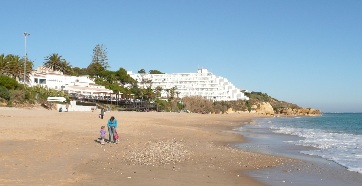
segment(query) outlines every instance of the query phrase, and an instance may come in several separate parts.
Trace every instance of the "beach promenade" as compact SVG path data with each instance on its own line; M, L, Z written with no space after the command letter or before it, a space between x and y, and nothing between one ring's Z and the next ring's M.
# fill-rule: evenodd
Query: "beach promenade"
M239 142L243 140L241 136L230 132L232 128L249 121L258 115L245 114L206 115L181 113L145 112L107 112L103 120L98 118L98 112L61 112L45 110L41 108L29 109L7 108L0 108L0 156L0 185L142 185L262 185L261 183L246 176L242 171L273 166L282 162L292 160L238 150L230 147L230 142ZM111 144L101 145L96 141L99 135L100 127L106 125L107 119L112 115L119 121L120 144Z

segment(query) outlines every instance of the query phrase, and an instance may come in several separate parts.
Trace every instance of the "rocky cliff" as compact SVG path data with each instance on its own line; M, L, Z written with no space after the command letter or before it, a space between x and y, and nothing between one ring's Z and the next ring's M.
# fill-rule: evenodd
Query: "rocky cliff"
M276 115L281 116L279 115L288 116L318 116L321 114L320 110L318 110L311 108L284 108L274 109L270 103L268 102L261 102L254 106L255 110L255 112L260 114L272 116Z
M318 110L310 108L302 108L295 104L277 100L264 93L258 92L252 92L250 93L246 93L246 94L250 99L248 102L250 112L254 112L259 113L265 115L271 115L297 116L318 116L322 113Z
M256 107L255 111L260 114L273 116L274 114L274 110L270 103L268 102L261 102L257 104Z
M311 108L282 108L274 109L270 103L268 102L261 102L256 105L256 107L255 112L260 114L273 116L274 115L294 116L317 116L321 115L321 114L320 110L315 109Z
M321 114L320 110L318 110L310 108L294 108L296 109L288 108L281 108L276 111L275 114L279 115L294 116L319 116Z

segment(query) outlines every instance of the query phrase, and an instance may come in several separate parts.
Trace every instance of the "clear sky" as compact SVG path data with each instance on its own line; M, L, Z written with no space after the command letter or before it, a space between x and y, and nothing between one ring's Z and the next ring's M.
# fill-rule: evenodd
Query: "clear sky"
M304 107L311 107L327 112L362 112L362 0L187 0L102 0L60 0L56 1L44 0L2 0L0 8L1 15L0 44L0 53L24 56L24 32L31 33L27 38L27 52L30 60L34 61L35 67L43 64L45 57L53 53L58 53L74 67L86 68L91 62L93 48L98 44L102 44L107 48L110 70L115 71L122 67L129 71L136 72L141 69L150 70L159 70L165 73L196 72L199 67L206 68L214 74L226 78L239 88L263 92L277 99L294 103Z

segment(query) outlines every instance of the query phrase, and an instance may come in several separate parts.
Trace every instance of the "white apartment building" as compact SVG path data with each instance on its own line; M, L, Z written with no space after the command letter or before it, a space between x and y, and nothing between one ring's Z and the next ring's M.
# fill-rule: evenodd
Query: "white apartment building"
M65 75L61 72L57 71L52 71L51 69L41 66L34 70L29 75L30 82L29 80L28 84L30 86L40 86L57 90L63 90L69 93L74 93L87 96L87 95L98 96L105 96L110 94L114 91L107 89L103 86L95 84L88 76L71 76Z
M188 96L201 96L207 99L215 101L220 101L245 100L249 99L241 90L237 88L230 82L226 78L214 75L206 69L198 69L197 73L185 73L163 74L134 74L129 71L128 74L134 79L138 82L139 87L145 88L151 86L152 90L159 86L163 90L160 96L166 98L168 93L165 90L174 88L175 87L179 97L180 98Z

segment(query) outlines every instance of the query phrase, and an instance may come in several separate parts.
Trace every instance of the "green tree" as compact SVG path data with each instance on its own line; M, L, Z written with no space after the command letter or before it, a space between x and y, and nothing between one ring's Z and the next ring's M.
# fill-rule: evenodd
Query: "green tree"
M24 78L20 76L23 76L23 69L22 61L20 57L16 55L9 54L4 58L5 62L4 71L5 71L3 74L15 79L17 78L22 79Z
M146 73L145 69L142 69L137 72L140 74L146 74Z
M165 74L163 73L158 70L151 70L150 69L149 74Z
M88 74L87 69L88 68L83 68L76 67L72 68L72 74L70 75L76 76L87 75Z
M173 100L175 97L176 92L177 88L175 87L171 87L173 88L169 89L168 93L169 91L169 100Z
M20 79L24 79L24 59L21 59L18 55L14 55L10 54L5 57L6 68L5 66L5 75L7 75L15 79L22 80ZM26 81L30 80L29 79L29 75L32 69L33 65L31 61L29 60L28 59L26 66Z
M70 64L65 60L61 63L62 68L63 69L59 71L63 72L63 74L67 75L71 75L73 74L73 70Z
M143 91L143 98L147 100L153 100L155 98L155 94L151 87L147 87L146 89L143 89L142 93Z
M62 74L70 74L71 72L71 67L68 62L64 59L63 60L62 56L56 53L54 53L50 55L46 57L45 56L44 66L53 70L54 71L59 71L64 73Z
M8 101L10 100L10 94L7 88L6 88L2 86L0 86L0 98L2 98Z
M161 86L157 86L154 91L155 91L155 96L156 98L160 98L161 96L162 90L163 90Z
M0 86L2 86L6 88L11 90L15 89L19 86L18 82L14 79L4 75L0 75Z
M94 64L98 64L104 69L106 69L110 67L108 63L107 53L106 48L104 48L103 44L97 44L93 50L93 55L91 65Z
M133 84L131 88L130 87L129 92L126 93L131 93L135 95L135 96L139 98L143 96L143 92L142 91L138 86L137 84Z
M116 72L107 70L104 70L100 72L99 75L99 76L105 80L110 84L115 84L113 83L117 84L117 79Z
M117 72L116 70L116 75L117 79L119 82L120 83L124 85L128 83L131 84L137 83L136 82L136 80L135 80L131 77L130 76L124 68L120 68Z
M88 75L90 75L92 77L99 77L101 76L101 72L105 70L105 69L101 64L97 63L94 63L90 64L87 68Z

